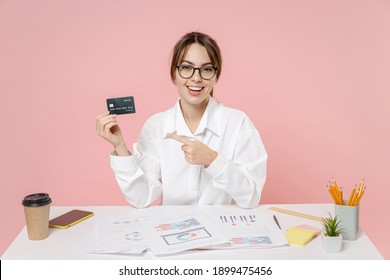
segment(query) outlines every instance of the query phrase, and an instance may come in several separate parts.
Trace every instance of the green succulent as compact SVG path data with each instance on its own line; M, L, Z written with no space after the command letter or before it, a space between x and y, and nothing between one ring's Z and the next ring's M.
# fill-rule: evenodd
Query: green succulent
M336 236L340 235L343 231L343 228L341 228L340 223L337 216L333 217L332 216L329 212L329 217L327 218L323 218L322 224L323 226L323 230L325 231L325 235L328 236Z

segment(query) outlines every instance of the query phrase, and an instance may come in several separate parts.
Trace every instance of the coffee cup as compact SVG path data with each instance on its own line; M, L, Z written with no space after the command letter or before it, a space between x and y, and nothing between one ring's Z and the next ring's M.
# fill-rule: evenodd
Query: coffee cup
M26 224L27 226L28 236L30 240L41 240L47 238L49 233L49 224L50 204L52 201L47 193L37 193L26 196L22 202L24 209Z

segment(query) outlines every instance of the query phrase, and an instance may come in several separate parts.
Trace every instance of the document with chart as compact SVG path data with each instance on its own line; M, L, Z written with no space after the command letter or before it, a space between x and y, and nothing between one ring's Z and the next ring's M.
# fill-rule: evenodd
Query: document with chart
M140 233L135 225L135 220L130 217L118 217L116 218L111 218L98 220L97 225L98 238L99 242L99 247L101 251L124 253L130 253L137 254L142 252L147 249L147 245L141 233Z
M229 241L228 240L221 231L216 228L210 221L209 219L199 212L188 212L175 215L176 216L162 214L160 215L154 215L147 218L138 219L137 226L154 254L158 255L165 254L170 254L192 249L225 243Z
M130 217L116 217L103 219L98 220L96 226L97 232L97 241L94 247L90 249L90 253L110 253L133 254L139 254L147 249L147 245L144 239L141 234L136 227L134 219Z
M239 214L227 215L222 213L220 214L215 214L209 217L222 233L223 231L227 236L230 242L223 244L211 246L209 249L227 249L248 247L251 248L265 248L277 246L287 245L288 243L281 230L277 226L271 214Z
M125 217L116 217L100 219L96 221L95 231L86 236L80 241L74 249L76 252L90 254L140 254L148 249L147 244L135 225L135 218L131 216L127 216Z

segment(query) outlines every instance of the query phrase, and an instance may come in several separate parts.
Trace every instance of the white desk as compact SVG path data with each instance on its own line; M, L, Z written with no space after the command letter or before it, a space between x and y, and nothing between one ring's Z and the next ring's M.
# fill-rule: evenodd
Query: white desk
M156 256L149 251L141 255L107 254L87 254L79 253L74 249L82 239L94 232L96 220L100 218L119 217L129 215L134 209L129 206L58 206L51 209L50 217L53 218L70 210L77 209L93 211L94 216L66 230L51 228L48 239L37 241L28 240L26 226L20 233L2 256L2 260L13 259L38 259L42 260L57 259L63 260L80 259L94 260L103 259L133 259L137 260L150 259L210 260L214 259L223 260L245 259L249 260L260 259L270 260L305 259L358 259L362 260L375 259L384 259L365 233L361 229L357 241L343 241L343 248L341 253L335 254L324 254L321 242L321 237L317 237L305 246L298 246L290 245L265 249L204 250L189 251L167 256ZM283 230L304 223L321 229L321 223L316 221L267 210L269 207L273 206L323 217L327 216L328 212L333 213L333 204L283 204L279 205L262 205L254 209L247 210L241 209L236 206L202 206L203 210L212 212L223 211L227 214L266 213L271 213L275 214ZM175 213L195 206L156 206L144 210L149 212L158 211L163 211Z

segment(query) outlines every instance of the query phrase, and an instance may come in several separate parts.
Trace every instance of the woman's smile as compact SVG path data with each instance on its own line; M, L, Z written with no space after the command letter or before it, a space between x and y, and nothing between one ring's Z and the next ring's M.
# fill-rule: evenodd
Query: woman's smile
M194 96L197 96L201 94L203 89L204 89L204 87L198 86L187 86L188 89L190 94Z

